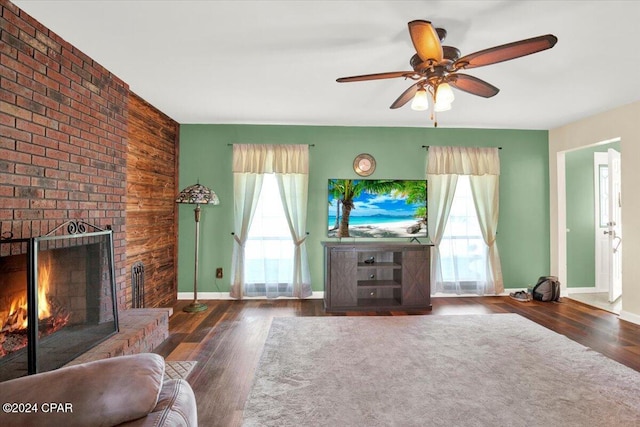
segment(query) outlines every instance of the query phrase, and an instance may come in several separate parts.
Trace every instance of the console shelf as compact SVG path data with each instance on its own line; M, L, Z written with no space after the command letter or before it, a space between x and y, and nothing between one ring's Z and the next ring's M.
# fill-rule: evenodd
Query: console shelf
M359 262L358 264L358 268L366 269L389 268L394 268L401 269L403 265L392 262L384 262L370 263L370 264L363 262Z
M430 245L399 243L388 243L369 242L357 243L323 242L325 257L325 286L324 303L326 311L375 310L380 311L394 309L431 309L429 275Z
M357 283L358 288L401 288L402 286L401 284L391 280L359 280Z

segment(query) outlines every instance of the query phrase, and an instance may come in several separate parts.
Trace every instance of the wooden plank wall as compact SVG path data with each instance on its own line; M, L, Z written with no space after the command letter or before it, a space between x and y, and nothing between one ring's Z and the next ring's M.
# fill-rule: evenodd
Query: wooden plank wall
M145 274L145 307L172 307L177 301L177 230L175 197L178 192L178 175L177 164L178 158L179 124L132 92L129 103L129 135L127 165L126 232L127 250L127 308L132 306L131 270L134 263L140 261L144 264Z

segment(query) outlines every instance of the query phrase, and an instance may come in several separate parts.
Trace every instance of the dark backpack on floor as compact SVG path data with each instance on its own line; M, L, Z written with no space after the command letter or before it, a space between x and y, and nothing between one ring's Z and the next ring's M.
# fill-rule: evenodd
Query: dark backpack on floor
M540 301L558 301L560 297L560 282L556 276L541 276L536 284L533 288L532 293L533 299Z

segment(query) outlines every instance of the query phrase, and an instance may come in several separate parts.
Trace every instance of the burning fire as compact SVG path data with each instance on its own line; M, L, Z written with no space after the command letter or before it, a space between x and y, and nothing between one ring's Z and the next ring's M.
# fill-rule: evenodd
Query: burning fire
M5 323L0 330L0 357L24 347L27 345L26 332L28 325L27 311L28 307L26 291L22 296L12 301L10 305L9 315ZM53 309L50 300L49 293L51 278L51 266L50 263L39 269L38 278L38 304L39 336L48 335L60 329L66 325L70 316L64 309Z
M38 293L38 319L41 320L50 317L50 305L47 296L49 292L51 276L51 267L50 262L40 270L38 277L38 282L39 286Z
M26 293L19 298L11 302L10 313L9 317L2 331L8 330L10 332L17 330L28 328L27 307L27 300ZM38 319L41 320L50 317L50 305L47 296L49 292L50 282L50 274L51 268L49 264L40 269L38 283L39 287L38 292Z

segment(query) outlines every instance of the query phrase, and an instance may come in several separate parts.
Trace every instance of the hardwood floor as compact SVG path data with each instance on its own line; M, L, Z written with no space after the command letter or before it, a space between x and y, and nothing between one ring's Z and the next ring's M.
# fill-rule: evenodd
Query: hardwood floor
M180 301L174 308L174 313L170 320L170 337L155 352L170 360L197 360L198 364L189 378L197 399L200 425L209 427L218 426L237 426L241 425L243 405L251 388L255 370L273 317L292 316L361 315L377 315L369 312L353 312L338 314L325 313L322 300L251 300L247 301L207 301L208 311L192 314L181 311L188 301ZM497 313L517 313L535 322L599 352L640 372L640 326L620 320L614 314L564 298L558 303L544 303L535 301L524 303L505 297L461 297L457 298L432 298L433 311L409 313L405 312L385 312L378 315L451 315Z

